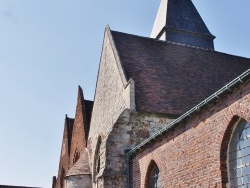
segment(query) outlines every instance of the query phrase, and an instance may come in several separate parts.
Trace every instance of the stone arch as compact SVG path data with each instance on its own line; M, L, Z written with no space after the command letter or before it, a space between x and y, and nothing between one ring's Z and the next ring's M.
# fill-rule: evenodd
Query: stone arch
M153 163L154 162L158 167L161 172L163 172L162 170L163 164L161 159L158 154L151 153L147 155L146 161L143 161L143 164L139 164L140 168L147 167L149 168L146 168L146 171L142 169L139 170L143 173L141 173L141 186L142 184L145 188L147 184L147 182L148 172L150 168L150 167Z
M144 186L146 188L150 188L151 180L152 182L152 177L151 177L153 172L157 167L158 171L160 171L159 166L154 160L151 160L148 166L145 177Z
M228 125L225 131L221 145L220 154L220 168L221 172L222 186L225 187L228 182L228 178L227 163L227 156L228 148L230 140L230 138L233 132L234 126L236 123L240 118L239 116L233 116Z
M234 127L233 133L231 137L228 149L228 153L227 157L228 167L229 185L230 187L234 187L240 185L248 185L249 183L249 173L250 167L249 163L250 161L249 157L250 153L250 138L249 140L250 132L250 122L246 121L246 120L241 118L236 124Z
M228 117L232 117L229 120L224 122L223 125L224 129L224 133L221 144L220 149L220 163L221 179L222 187L225 188L227 187L228 179L228 173L227 156L229 145L230 140L235 126L237 126L237 122L241 119L245 119L246 121L250 121L250 117L247 112L249 112L250 110L250 109L243 105L237 102L228 109L227 114Z

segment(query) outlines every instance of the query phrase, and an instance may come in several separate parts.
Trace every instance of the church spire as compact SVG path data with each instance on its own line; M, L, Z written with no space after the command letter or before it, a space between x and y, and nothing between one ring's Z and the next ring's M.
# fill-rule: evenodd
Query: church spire
M155 22L152 30L151 37L152 38L173 42L182 44L204 48L214 50L214 46L213 41L215 37L211 34L198 12L191 0L161 0L161 2Z

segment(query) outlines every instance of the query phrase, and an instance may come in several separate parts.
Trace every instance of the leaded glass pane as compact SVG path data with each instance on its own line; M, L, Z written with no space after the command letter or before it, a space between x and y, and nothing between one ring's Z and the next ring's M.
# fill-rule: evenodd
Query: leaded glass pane
M150 182L148 187L151 188L161 188L160 175L158 167L155 165L152 169L150 175Z
M232 136L230 143L228 163L229 161L229 167L230 187L245 188L250 188L250 124L243 120L241 120L235 130Z

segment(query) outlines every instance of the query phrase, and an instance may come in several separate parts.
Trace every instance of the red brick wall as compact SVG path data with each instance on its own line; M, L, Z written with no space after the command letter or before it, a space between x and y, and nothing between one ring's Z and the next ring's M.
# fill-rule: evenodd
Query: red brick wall
M61 181L63 180L61 180L63 172L63 168L65 172L67 172L69 168L69 159L68 142L68 133L69 135L67 128L67 121L68 121L66 117L65 119L65 123L63 137L61 151L60 161L59 163L58 174L55 185L55 188L61 188Z
M242 85L242 86L229 95L203 110L175 128L165 134L143 149L138 152L132 161L132 182L133 188L145 187L146 175L150 162L154 160L160 171L160 175L162 182L164 188L183 187L200 187L204 188L209 187L226 187L226 183L228 182L226 161L227 153L227 148L230 137L235 121L240 117L250 122L250 83Z
M83 110L84 108L84 101L82 89L79 87L78 93L78 97L77 101L75 119L74 124L73 128L74 127L72 135L71 148L70 152L69 167L70 168L72 167L74 163L73 163L75 155L75 152L80 152L78 153L82 154L86 146L85 130L84 127L85 119Z
M65 122L65 125L63 139L61 153L59 165L58 176L56 180L56 187L54 188L60 188L61 181L63 170L64 168L65 172L65 176L66 175L68 171L73 165L75 161L74 161L76 150L80 155L84 150L86 145L85 130L84 125L86 121L84 118L86 118L84 114L85 105L84 101L83 92L79 85L77 102L76 109L75 118L73 124L73 129L72 127L70 134L67 130L67 126ZM70 148L68 148L68 147L68 141L70 146ZM72 138L69 141L68 138Z

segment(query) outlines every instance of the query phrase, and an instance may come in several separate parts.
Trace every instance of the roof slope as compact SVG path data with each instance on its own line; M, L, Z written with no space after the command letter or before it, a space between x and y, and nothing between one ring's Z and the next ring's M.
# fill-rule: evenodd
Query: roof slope
M137 111L146 112L162 113L172 115L178 115L182 114L199 102L203 100L245 71L250 68L250 59L239 57L217 52L189 47L165 42L157 41L153 39L112 31L111 32L120 57L123 68L128 79L132 77L135 81L135 93L136 107Z
M166 26L169 27L173 28L187 31L204 35L212 35L208 29L194 5L191 0L168 0L167 13L167 17Z
M79 175L90 175L91 173L90 167L89 164L88 156L88 152L85 150L78 160L68 172L66 175L66 177L70 176Z
M194 33L198 33L202 35L207 35L212 36L206 25L195 7L191 0L161 0L161 2L155 21L151 37L154 38L158 35L160 31L164 26L177 29Z
M161 0L161 3L157 15L151 34L151 38L154 38L162 40L167 41L194 46L201 47L206 49L210 49L214 50L214 45L213 41L215 37L211 34L191 0Z

